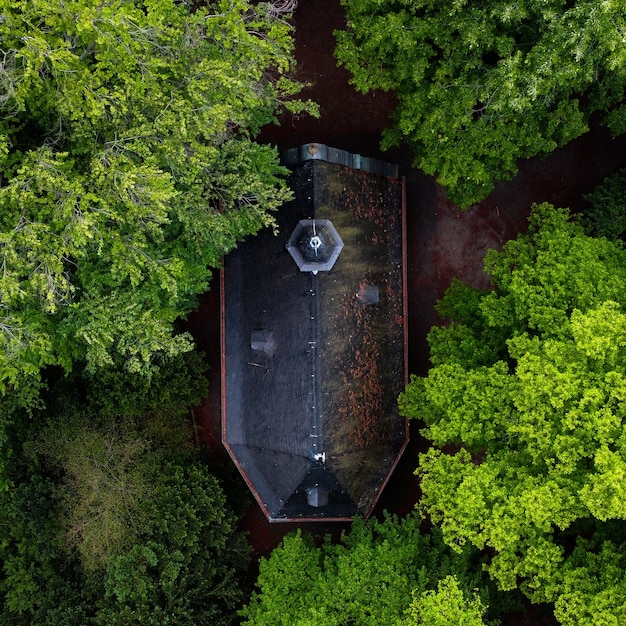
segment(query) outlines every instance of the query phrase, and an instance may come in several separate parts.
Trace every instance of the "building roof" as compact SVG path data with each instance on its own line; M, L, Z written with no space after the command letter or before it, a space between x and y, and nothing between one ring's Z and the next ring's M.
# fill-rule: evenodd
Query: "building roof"
M382 489L409 439L406 420L399 415L395 400L406 383L403 180L314 159L295 165L289 181L295 197L277 213L278 235L270 228L247 240L225 258L222 276L222 417L223 443L270 521L341 519L370 514ZM303 267L297 257L315 262L306 246L325 229L324 244L334 246L320 261L324 267ZM298 255L289 249L295 245L305 246Z

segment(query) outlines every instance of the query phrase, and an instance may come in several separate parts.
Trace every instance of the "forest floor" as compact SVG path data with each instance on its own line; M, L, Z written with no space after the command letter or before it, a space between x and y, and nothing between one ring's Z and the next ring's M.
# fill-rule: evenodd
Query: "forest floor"
M483 261L488 248L496 249L525 230L532 204L544 201L578 210L584 209L583 195L589 192L609 174L626 166L626 136L613 141L605 129L599 127L551 154L547 159L532 159L520 163L518 175L510 181L498 184L494 192L484 201L464 212L448 201L444 191L433 179L412 168L410 151L405 147L381 153L379 147L380 133L389 123L389 116L395 104L393 95L386 93L357 94L350 84L348 72L337 67L333 54L335 43L333 31L345 27L344 15L339 0L309 0L301 3L295 14L297 79L310 85L301 95L320 104L320 119L285 114L278 125L265 128L261 138L282 150L310 142L318 142L399 164L401 175L406 176L409 372L424 375L429 367L426 335L430 327L440 322L433 307L455 276L476 287L487 288L490 280L483 270ZM220 353L218 280L214 280L213 290L205 296L199 309L190 317L189 325L201 349L205 351L210 361L210 395L195 413L203 440L220 456L228 459L220 441ZM419 435L419 424L411 424L411 442L380 499L377 509L404 515L414 507L420 491L414 473L418 453L424 450L425 442ZM256 503L252 503L244 520L256 556L267 555L296 524L268 524ZM534 613L512 617L505 623L511 626L556 624L553 619ZM314 523L304 527L315 534L330 533L337 536L346 525Z

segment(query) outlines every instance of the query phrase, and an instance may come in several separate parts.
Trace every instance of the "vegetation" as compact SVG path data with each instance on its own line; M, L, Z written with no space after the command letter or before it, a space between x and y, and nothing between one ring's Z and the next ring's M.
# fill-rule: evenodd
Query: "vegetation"
M475 626L482 624L489 596L475 551L467 549L458 555L445 546L436 530L432 534L420 532L420 516L412 515L401 521L390 516L382 522L355 520L349 533L344 535L340 544L325 543L317 548L309 537L299 531L286 537L269 558L261 561L258 582L259 591L242 612L248 626L278 625L301 626L322 623L329 626L352 624L411 626L419 624L461 624Z
M587 206L580 218L587 234L598 237L605 237L614 241L626 241L626 170L620 170L609 177L590 194L586 195Z
M393 91L399 99L393 126L384 133L383 148L407 141L414 151L415 165L438 179L452 200L464 208L482 199L493 189L494 181L509 179L517 170L517 159L546 154L587 131L591 115L599 112L614 134L626 131L626 110L623 103L626 84L626 58L622 37L626 24L626 9L622 3L591 0L545 0L541 2L498 0L465 1L399 0L343 0L349 29L337 33L337 59L351 72L354 85L362 92L378 89Z
M308 108L289 99L300 87L286 76L293 66L290 27L261 4L255 10L247 0L219 0L206 5L170 0L75 0L61 3L42 0L0 1L1 78L0 117L0 307L0 393L12 396L35 384L41 367L60 366L67 372L78 366L92 372L104 367L122 368L134 375L150 376L160 360L191 350L191 337L176 331L176 321L193 309L198 294L206 291L212 268L243 237L272 222L271 211L289 197L274 148L253 141L261 126L274 120L281 107Z
M433 368L425 379L414 377L399 402L406 415L423 420L432 448L420 458L421 510L436 525L426 533L421 515L356 522L339 543L316 546L308 535L295 532L260 566L257 593L249 595L249 553L221 474L192 445L185 410L206 395L205 365L178 323L192 310L223 255L246 236L273 224L272 211L289 197L274 148L257 144L254 137L284 109L315 113L315 106L294 99L301 86L289 77L293 68L291 29L275 4L240 0L0 0L0 568L0 623L49 626L246 624L388 624L400 626L494 623L521 590L531 601L553 603L555 615L564 625L626 623L626 326L625 173L617 173L587 198L589 208L577 223L566 210L536 206L527 233L486 258L494 290L482 293L456 281L438 307L450 323L429 333ZM394 125L384 136L384 147L408 140L420 169L437 176L454 201L467 207L515 172L517 159L547 153L586 131L591 115L599 114L614 134L626 131L625 9L619 2L587 0L495 1L345 0L349 30L338 34L337 59L351 71L356 88L394 90L399 100Z
M426 378L414 378L400 401L403 412L426 423L424 433L434 446L419 459L423 493L421 506L439 526L448 544L459 547L470 544L492 555L486 569L503 590L519 588L534 602L555 602L555 615L564 625L620 623L625 617L624 520L626 453L624 400L626 391L626 299L626 250L607 239L588 237L580 226L568 220L568 212L543 205L534 208L528 233L506 244L501 252L489 251L485 265L495 287L490 293L477 293L456 284L447 294L439 308L452 319L450 326L433 330L428 338L433 350L433 367Z
M179 321L195 307L197 296L207 290L211 272L240 239L273 222L272 211L289 196L275 149L254 142L261 126L274 121L282 108L315 112L314 106L292 99L301 86L289 77L293 68L291 28L275 6L243 0L217 0L201 4L190 0L0 0L0 508L0 623L79 626L94 624L232 624L243 598L249 550L236 528L237 516L205 459L188 444L187 410L206 393L205 367L188 334L180 332Z
M98 410L106 404L107 386L78 385L79 381L60 380L44 395L48 409L34 412L30 420L22 419L11 431L10 443L14 452L5 465L4 481L12 487L0 493L4 524L0 525L0 623L72 626L124 624L211 624L226 625L236 623L236 611L247 596L245 586L249 556L246 538L236 531L237 517L218 481L192 446L188 423L180 414L189 398L197 404L207 385L203 370L186 354L189 367L179 361L161 367L164 374L185 370L186 377L167 376L158 389L147 388L144 395L135 392L134 413L112 413ZM170 398L159 410L151 404L154 395ZM72 391L82 386L89 388L89 401Z

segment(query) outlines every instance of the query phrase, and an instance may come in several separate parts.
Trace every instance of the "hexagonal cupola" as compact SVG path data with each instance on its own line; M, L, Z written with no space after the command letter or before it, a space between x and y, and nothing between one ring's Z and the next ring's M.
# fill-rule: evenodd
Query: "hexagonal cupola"
M331 221L327 219L318 220L312 219L305 219L298 222L287 244L287 249L299 268L301 272L311 272L316 275L319 271L330 271L338 258L344 245L342 240Z

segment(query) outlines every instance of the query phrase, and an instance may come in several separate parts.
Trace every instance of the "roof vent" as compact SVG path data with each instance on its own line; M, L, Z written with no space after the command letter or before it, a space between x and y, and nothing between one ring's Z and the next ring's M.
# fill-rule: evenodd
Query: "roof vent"
M359 288L359 291L355 294L358 300L365 305L377 305L379 302L379 286L362 283Z
M255 351L263 353L270 357L273 357L276 347L276 343L273 336L273 332L261 329L262 330L253 330L251 334L251 349Z
M307 500L309 505L315 507L322 507L328 505L329 501L329 494L328 490L318 485L307 489Z

